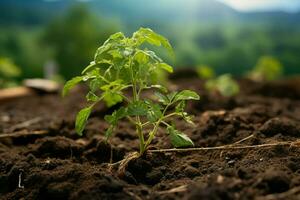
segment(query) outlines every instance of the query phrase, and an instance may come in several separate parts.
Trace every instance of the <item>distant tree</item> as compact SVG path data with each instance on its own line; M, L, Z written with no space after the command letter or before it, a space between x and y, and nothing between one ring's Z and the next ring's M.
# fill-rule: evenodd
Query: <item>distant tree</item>
M88 65L92 55L95 51L111 33L115 32L115 25L101 21L91 14L87 8L81 4L79 4L70 8L70 10L64 16L60 16L48 25L45 32L44 39L45 43L51 48L53 57L59 65L60 72L65 78L69 78L81 72L84 66Z

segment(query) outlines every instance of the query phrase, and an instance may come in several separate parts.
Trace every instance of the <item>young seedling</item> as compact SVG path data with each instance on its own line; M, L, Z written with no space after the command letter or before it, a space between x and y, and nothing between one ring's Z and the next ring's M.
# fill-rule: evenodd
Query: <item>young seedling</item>
M237 95L239 92L239 86L237 82L232 78L230 74L223 74L213 79L207 80L205 84L206 89L210 91L215 91L219 92L222 96L227 97L229 97Z
M230 74L224 74L216 77L214 70L210 67L205 65L201 65L196 68L197 73L199 77L200 78L206 81L205 83L205 87L208 91L213 92L217 92L221 94L222 96L226 97L230 97L235 95L239 93L239 87L238 83L234 80Z
M258 61L256 65L248 74L248 76L252 79L256 81L270 81L275 80L281 77L283 73L283 67L281 63L275 58L268 56L262 56Z
M201 65L196 67L196 71L199 77L204 80L213 79L215 77L215 73L213 69L210 67L206 65Z
M66 83L62 95L66 95L70 89L80 82L86 82L90 89L86 96L89 105L78 113L76 119L76 131L81 136L91 112L94 107L98 102L103 101L110 107L123 101L123 106L121 106L110 115L105 115L105 120L108 122L109 126L105 133L106 139L110 138L117 127L119 120L127 120L134 125L139 139L139 155L143 155L151 143L157 133L160 126L165 126L172 143L175 147L184 147L193 146L193 142L188 136L176 129L175 125L169 123L172 117L181 117L188 123L193 124L191 117L184 111L187 100L200 100L198 94L189 90L185 90L178 92L172 92L168 93L167 89L161 85L152 83L153 76L160 70L164 70L169 73L173 72L173 68L156 55L156 53L144 47L144 44L158 46L162 46L172 54L173 52L171 45L167 39L147 28L141 28L130 37L126 37L123 33L119 32L111 35L105 43L97 50L93 61L83 71L81 76L75 77ZM157 101L146 98L142 95L146 90L153 91ZM146 133L145 129L150 130Z

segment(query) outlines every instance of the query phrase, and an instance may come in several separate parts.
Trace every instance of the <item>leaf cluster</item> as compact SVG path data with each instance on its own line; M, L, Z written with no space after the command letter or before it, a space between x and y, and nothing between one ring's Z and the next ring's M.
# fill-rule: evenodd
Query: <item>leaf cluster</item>
M110 115L105 116L105 120L109 123L109 127L106 131L106 138L111 137L118 124L119 120L127 120L135 126L140 140L140 154L144 152L153 139L158 130L159 126L164 125L166 127L172 142L175 147L190 146L194 144L187 136L176 129L175 126L169 123L170 118L176 116L182 117L187 122L192 123L191 117L184 111L186 100L198 100L199 96L193 91L186 90L168 93L168 89L163 86L153 82L153 78L161 69L168 73L173 73L173 68L162 60L155 52L145 47L145 44L164 47L173 56L172 47L167 39L148 28L141 28L130 37L126 37L123 33L119 32L112 35L97 50L95 54L94 59L83 71L81 76L75 77L66 83L63 91L63 95L67 94L71 88L81 82L85 82L89 87L89 91L85 98L90 102L89 106L81 110L78 114L76 120L76 131L81 135L93 108L98 102L103 101L110 107L123 101L123 104ZM142 93L147 90L155 91L156 100L152 100L147 98L142 98ZM147 134L144 133L145 128L152 130ZM170 111L170 108L175 108L175 111Z

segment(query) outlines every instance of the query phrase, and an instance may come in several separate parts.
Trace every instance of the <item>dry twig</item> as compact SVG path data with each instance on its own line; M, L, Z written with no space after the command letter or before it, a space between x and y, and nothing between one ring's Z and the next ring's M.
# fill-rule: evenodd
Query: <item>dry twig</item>
M235 144L226 145L215 147L207 147L191 148L175 149L177 148L167 149L150 150L147 152L154 153L158 153L175 152L186 152L197 151L216 150L223 150L242 149L250 149L261 148L265 148L277 146L299 146L297 145L293 145L297 143L297 141L289 141L287 142L283 142L269 143L257 145L233 145Z
M37 131L21 131L10 133L4 133L0 134L0 139L4 138L17 137L29 136L34 135L44 135L50 133L46 130L39 130Z
M37 117L32 119L31 119L20 123L12 126L7 130L10 132L11 132L17 129L21 129L26 128L33 124L35 124L41 121L42 119L41 117Z

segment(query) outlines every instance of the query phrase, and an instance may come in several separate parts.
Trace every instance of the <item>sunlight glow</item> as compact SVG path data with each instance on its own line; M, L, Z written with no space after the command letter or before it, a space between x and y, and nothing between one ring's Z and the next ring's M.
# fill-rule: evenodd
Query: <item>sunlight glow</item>
M242 11L263 11L280 10L284 11L293 12L298 11L300 8L300 1L298 0L218 0L225 3L229 5L235 9Z

